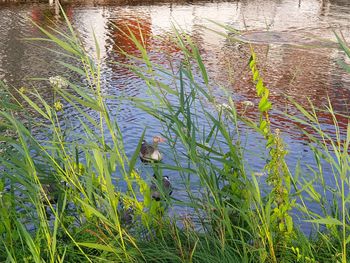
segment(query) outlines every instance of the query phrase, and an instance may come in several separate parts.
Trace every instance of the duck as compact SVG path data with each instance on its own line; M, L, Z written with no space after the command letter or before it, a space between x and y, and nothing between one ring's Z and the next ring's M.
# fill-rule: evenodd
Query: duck
M40 198L44 205L55 204L57 204L59 199L63 192L67 189L69 185L66 182L62 181L56 182L58 181L52 181L50 182L42 182L41 184L41 188L43 189L39 189L40 194Z
M159 201L161 200L162 192L165 196L169 196L172 194L173 190L170 180L168 176L163 176L162 180L161 185L160 185L153 181L150 187L151 195L152 199ZM154 173L153 178L154 176L154 180L157 180L157 177ZM162 187L162 189L159 189L159 187Z
M160 162L162 159L162 155L158 149L158 143L166 142L165 141L165 139L159 136L154 136L153 139L153 144L149 144L144 140L143 139L139 155L142 162Z
M132 222L134 218L134 209L131 207L130 207L126 209L124 208L119 210L120 220L123 225L131 225Z
M42 191L40 194L40 198L44 205L55 204L58 202L60 190L58 186L54 183L56 182L53 182L49 184L41 184L42 190Z

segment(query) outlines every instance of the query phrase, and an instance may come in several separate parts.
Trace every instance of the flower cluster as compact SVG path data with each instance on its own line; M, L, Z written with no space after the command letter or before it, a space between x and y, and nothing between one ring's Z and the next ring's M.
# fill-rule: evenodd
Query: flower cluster
M215 107L216 107L218 111L222 111L226 110L228 111L232 111L232 107L229 105L225 103L221 103L223 104L216 104Z
M246 101L248 100L242 102L242 104L246 107L253 107L254 105L254 103L250 101Z
M49 80L52 87L56 87L59 88L59 89L68 87L68 81L64 78L60 76L56 76L54 77L50 77Z
M19 90L20 93L23 94L28 90L26 88L22 86Z
M54 105L55 110L58 112L63 110L63 106L61 102L59 100L55 102Z

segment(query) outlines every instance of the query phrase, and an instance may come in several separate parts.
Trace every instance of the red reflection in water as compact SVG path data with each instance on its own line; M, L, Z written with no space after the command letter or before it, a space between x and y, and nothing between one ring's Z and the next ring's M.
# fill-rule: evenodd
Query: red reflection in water
M152 61L165 67L170 68L170 64L176 62L178 56L181 56L180 48L172 42L171 35L163 35L159 38L155 37L152 32L152 20L149 13L137 13L123 14L123 19L113 19L108 22L107 28L109 37L112 42L105 47L109 50L107 53L107 61L115 61L128 64L128 57L123 54L123 52L136 57L140 57L141 53L136 43L135 45L135 39L148 53L148 55ZM121 80L119 88L123 89L124 85L123 80L128 79L128 80L137 78L128 68L112 63L109 66L115 74L113 78L116 78ZM108 45L113 45L111 50Z
M342 132L346 131L348 122L350 90L344 86L347 82L342 79L344 75L340 70L335 61L341 58L336 50L332 48L320 48L309 50L281 44L261 44L254 46L258 59L258 65L265 84L270 90L270 96L274 109L301 116L291 105L285 95L289 96L304 107L310 110L309 99L316 107L323 108L328 105L328 96L333 106L335 111L341 113L336 116ZM124 11L121 18L110 20L107 25L108 35L112 43L106 44L107 54L107 60L112 61L124 62L128 59L120 54L120 49L131 55L140 56L139 50L130 36L131 35L147 49L152 60L167 67L172 63L178 63L182 57L181 49L171 41L174 35L168 34L162 34L156 39L152 34L152 17L148 12ZM213 48L205 45L205 33L194 26L191 36L199 46L209 73L216 80L233 91L239 100L251 100L257 105L258 100L250 71L247 65L250 55L249 44L234 44L228 41L224 45ZM280 113L272 112L271 117L272 126L283 129L298 140L309 140L306 136L295 131L301 129L312 132L307 125L302 125ZM112 78L119 78L121 83L119 87L123 87L123 80L127 79L128 86L130 78L135 78L128 69L112 64L111 68L114 73ZM320 122L330 128L333 123L333 117L328 112L318 112ZM41 9L33 8L32 15L33 20L39 23L44 23L46 19ZM247 109L244 114L250 118L257 119L258 115L257 106L251 110ZM246 108L237 102L238 111L243 112ZM71 19L73 15L72 10L67 8L68 15ZM263 37L264 32L260 32ZM292 33L290 37L295 37Z
M55 7L51 6L44 7L40 5L33 5L30 12L30 19L37 24L44 27L47 26L51 26L55 24L55 19L60 18L64 18L59 15L55 14ZM66 15L71 22L74 16L74 11L73 13L74 8L71 6L63 6L63 9Z
M316 108L323 109L317 112L319 121L327 132L334 133L333 128L334 123L333 116L325 110L329 103L328 98L332 105L341 133L345 135L349 119L349 105L350 91L347 86L346 82L343 78L345 74L336 62L341 54L337 49L321 48L310 50L283 45L275 47L271 45L253 45L258 58L258 67L266 85L270 91L270 99L273 104L273 109L302 117L301 113L297 111L287 97L291 98L306 109L311 110L310 101ZM250 70L247 64L242 65L242 61L249 61L250 53L248 44L236 44L231 46L226 46L217 69L219 81L227 84L229 88L233 90L233 94L237 94L239 100L246 100L253 101L256 106L252 109L246 109L242 104L237 103L238 111L253 119L258 120L258 114L257 105L259 101L252 79ZM280 128L298 140L309 140L296 130L301 129L316 134L307 125L303 125L278 112L271 112L271 126Z
M127 64L128 58L122 52L132 55L140 57L139 49L134 41L139 42L146 50L149 46L149 43L151 39L151 19L149 15L144 14L140 15L134 14L123 14L123 19L111 19L106 26L109 38L106 45L107 53L106 51L107 61L114 61L120 63ZM111 77L111 80L119 79L118 89L127 90L130 88L128 85L124 84L125 80L129 80L138 78L128 68L114 63L108 63L109 67L113 73ZM131 39L135 37L135 40Z
M127 19L120 20L118 19L110 21L109 29L111 37L114 42L114 50L118 52L120 51L120 49L129 54L133 55L137 55L139 49L132 38L135 38L136 41L140 43L143 47L147 49L150 40L152 36L151 33L151 16L143 13L142 17L130 15Z

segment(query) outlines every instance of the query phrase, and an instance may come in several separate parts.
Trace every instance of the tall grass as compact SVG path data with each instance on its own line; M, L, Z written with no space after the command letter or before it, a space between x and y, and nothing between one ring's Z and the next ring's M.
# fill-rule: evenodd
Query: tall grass
M120 32L128 35L138 48L140 56L134 56L121 51L128 59L122 66L132 71L147 84L150 99L124 98L158 120L164 127L162 133L168 140L169 158L174 162L149 164L158 176L175 170L181 179L178 185L184 188L186 195L183 199L171 198L159 188L163 200L159 202L152 199L149 184L140 174L138 167L138 154L146 131L142 134L133 155L127 156L123 142L123 135L106 104L107 97L101 92L101 61L98 41L94 58L88 54L67 19L68 33L54 32L40 28L47 38L37 40L55 43L73 63L60 62L73 73L80 76L82 83L59 79L51 82L54 93L54 101L49 103L38 92L20 88L15 96L2 100L1 111L2 128L10 133L2 133L0 192L0 261L13 262L251 262L346 262L349 239L349 158L350 124L344 137L340 130L331 103L326 110L333 118L336 134L328 134L323 130L315 108L310 112L294 103L305 118L287 117L311 128L312 132L306 132L319 169L301 170L300 166L293 175L285 160L287 151L279 130L273 131L270 125L269 114L272 104L269 98L269 90L264 84L258 68L259 62L252 46L249 65L260 102L256 110L260 115L259 123L255 123L237 114L234 101L228 96L227 104L219 103L213 94L212 82L197 47L190 37L175 29L173 42L182 52L182 63L164 67L152 61L144 44L131 32ZM245 152L240 135L242 125L248 125L265 139L269 159L266 168L268 188L260 187L262 179L251 173L244 158ZM65 110L68 106L75 109L82 131L77 135L72 128ZM315 229L310 233L304 233L293 219L296 215L302 216ZM324 165L332 167L334 187L326 185ZM176 206L192 212L185 217L169 214L168 210ZM37 130L46 135L44 140L34 135ZM309 205L315 202L320 208L313 211ZM96 113L96 119L86 112L87 108ZM348 51L345 43L339 38L342 49ZM27 111L36 113L32 119ZM198 181L196 188L191 184Z

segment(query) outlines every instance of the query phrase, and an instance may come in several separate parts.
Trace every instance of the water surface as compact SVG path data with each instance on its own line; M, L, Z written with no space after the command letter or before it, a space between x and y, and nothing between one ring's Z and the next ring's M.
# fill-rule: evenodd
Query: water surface
M92 32L96 33L101 49L103 61L103 92L109 95L143 97L147 96L145 84L128 71L109 62L114 61L123 61L124 57L118 55L118 45L133 55L138 51L129 39L118 32L112 24L125 29L127 25L137 31L140 26L152 58L165 65L169 59L175 62L181 58L180 51L170 44L169 39L173 34L172 25L173 21L192 37L198 44L211 77L214 88L219 85L224 86L237 103L238 108L242 110L242 102L246 100L258 103L247 65L250 56L248 43L252 42L258 57L258 63L265 82L271 91L274 108L272 119L273 126L280 128L290 151L288 162L293 166L300 158L305 163L313 163L313 156L306 147L307 141L300 131L300 127L286 118L280 112L297 113L284 96L290 96L306 107L309 100L318 107L326 106L329 98L336 112L348 116L350 99L350 75L346 74L338 64L338 60L345 60L345 55L336 46L334 32L342 32L346 39L350 39L350 3L346 0L330 1L306 0L244 0L232 1L181 3L166 3L149 5L115 5L105 0L103 5L86 4L82 5L64 5L65 11L88 49L93 53L94 47ZM55 8L46 4L35 4L7 5L0 5L0 78L13 87L27 86L31 77L48 77L66 73L62 67L56 66L60 56L22 39L41 36L40 32L29 20L46 27L50 26L60 30L60 19L55 16ZM124 135L127 153L131 155L144 128L147 127L147 138L161 131L161 126L157 121L126 103L117 105L112 102L109 106L118 120ZM247 157L252 171L260 172L266 161L254 154L264 148L264 143L259 136L247 130ZM210 20L229 25L241 32L230 36L240 41L229 41L204 27L208 27L227 33L224 29L215 26ZM330 116L323 114L320 118L326 130L333 132ZM49 85L41 85L37 87L43 95L49 98L52 94ZM348 118L339 116L339 125L344 131L348 123ZM227 97L218 92L218 101L227 102ZM256 117L255 110L249 110L245 113L252 118ZM66 109L67 114L74 116L72 109ZM168 51L169 56L165 57L160 51Z

